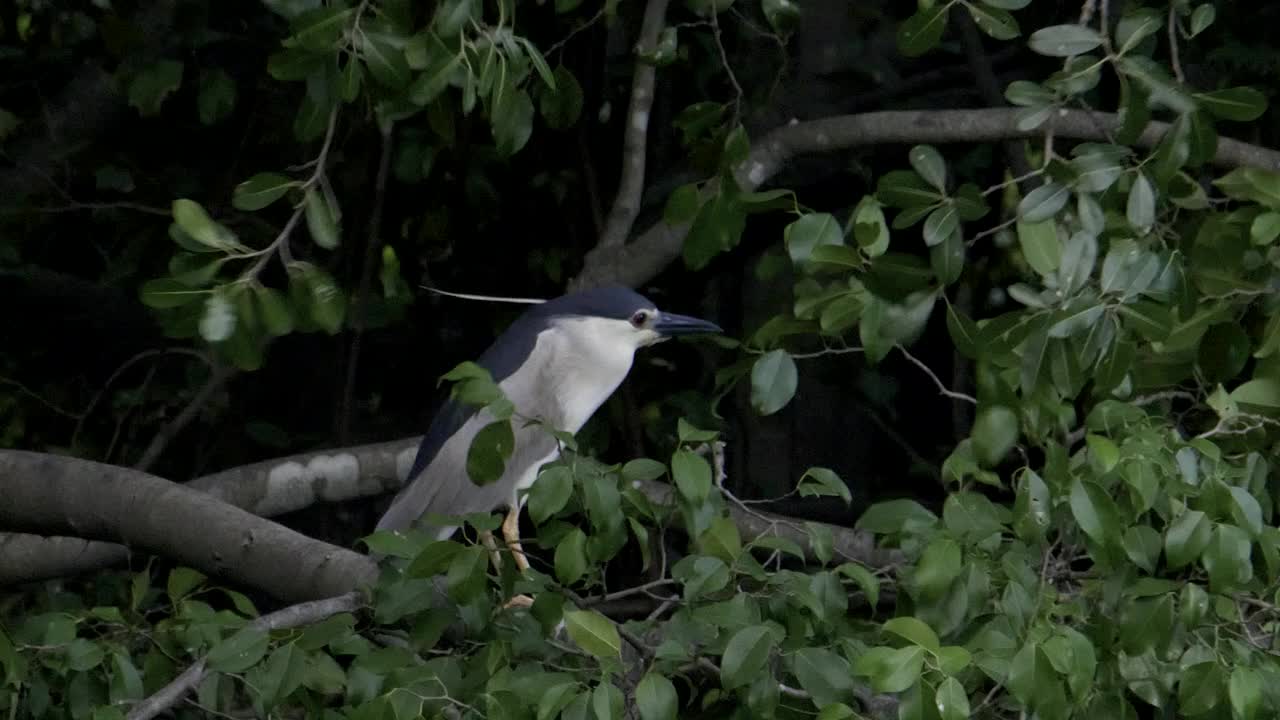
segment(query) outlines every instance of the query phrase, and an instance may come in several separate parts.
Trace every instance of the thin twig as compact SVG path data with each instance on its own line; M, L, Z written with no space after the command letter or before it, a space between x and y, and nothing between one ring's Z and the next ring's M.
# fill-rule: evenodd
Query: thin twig
M270 260L275 251L288 243L289 238L305 212L306 202L304 198L297 206L284 227L270 245L262 250L258 261L243 274L244 278L255 279ZM304 193L323 179L326 169L326 161L334 140L339 107L335 107L329 114L327 129L319 152L314 162L314 171L301 187Z
M216 364L212 366L210 377L174 420L166 424L156 433L138 461L133 467L138 470L148 471L175 436L183 429L192 422L215 392L234 374L234 369L223 364Z
M1177 10L1178 4L1174 2L1170 2L1168 12L1167 31L1170 48L1171 65L1175 76L1179 83L1186 83L1186 78L1180 60L1180 54L1177 33Z
M390 165L394 144L393 125L389 122L380 128L381 150L374 188L373 203L369 220L365 254L356 295L353 334L346 370L346 376L339 408L339 442L345 445L348 440L356 374L362 339L367 319L370 289L374 268L378 263L383 244L380 233Z
M264 632L307 625L344 612L353 612L362 606L362 599L360 593L353 592L322 600L299 603L260 617L250 623L248 627ZM176 704L201 683L207 672L206 661L203 657L155 693L141 701L131 709L126 720L150 720Z
M933 381L939 390L940 394L953 399L967 402L976 405L978 401L974 397L967 394L953 391L948 388L928 366L910 353L901 345L895 346L904 356L928 375Z

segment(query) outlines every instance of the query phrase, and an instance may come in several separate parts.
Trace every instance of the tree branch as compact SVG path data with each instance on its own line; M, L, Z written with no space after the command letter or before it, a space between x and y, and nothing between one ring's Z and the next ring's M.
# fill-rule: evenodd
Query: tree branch
M138 461L134 466L135 470L146 471L150 469L176 435L196 418L212 396L235 372L232 367L222 364L213 364L210 377L174 420L166 424L156 433Z
M1016 110L1011 108L988 108L972 110L888 111L825 118L781 126L756 142L747 160L737 169L736 182L746 191L754 190L772 178L795 156L885 144L948 143L980 143L1041 136L1047 129L1060 138L1101 141L1121 126L1116 114L1061 109L1041 128L1022 130L1016 127ZM598 246L587 254L582 271L570 284L573 290L613 283L637 286L653 278L680 254L689 225L670 225L659 221L630 243L618 247ZM1220 138L1212 164L1221 167L1254 167L1280 171L1280 152L1229 138ZM1135 144L1144 148L1154 147L1168 130L1168 123L1150 122Z
M616 196L599 241L600 247L615 247L624 245L639 212L645 179L646 156L648 147L647 133L656 84L656 66L642 57L654 53L662 31L669 0L647 0L640 33L635 48L637 58L633 75L631 97L625 124L620 178Z
M411 466L420 438L414 437L395 441L294 455L235 468L199 478L183 486L125 469L85 461L28 453L9 453L26 458L21 468L32 488L49 507L56 498L52 478L46 486L37 458L49 458L54 467L48 474L81 475L80 501L87 509L112 518L96 499L114 492L83 479L108 470L129 477L139 477L179 491L175 500L181 504L199 503L225 509L223 503L266 518L303 509L321 501L334 502L379 495L399 489ZM100 569L127 557L128 551L118 545L67 538L47 538L30 535L0 535L0 586L33 581ZM188 524L164 519L165 538L152 537L149 545L120 534L88 533L58 519L58 513L47 507L40 513L54 518L43 523L10 518L11 507L0 508L0 527L37 533L79 535L101 540L131 541L138 547L163 555L213 542L203 516ZM802 547L809 546L806 531L791 517L733 507L729 509L745 541L772 534L791 539ZM901 559L897 552L877 549L871 534L830 524L836 554L879 568L894 565ZM148 491L144 509L121 509L129 522L148 523L147 519L126 513L170 513L165 493ZM671 497L671 486L649 481L638 486L654 503L668 503ZM0 486L7 487L6 454L0 452ZM250 516L243 527L279 527ZM330 551L337 548L297 535ZM223 502L212 502L198 493L206 493ZM315 598L325 593L311 593L300 597ZM344 586L330 595L350 589Z
M344 612L353 612L363 605L360 593L351 592L336 597L300 603L262 616L250 623L249 627L265 632L308 625ZM202 658L155 693L135 705L127 715L128 720L149 720L174 706L201 683L207 673L206 660Z
M212 575L226 577L250 587L261 589L280 599L296 601L342 594L376 579L377 567L372 558L316 540L227 504L197 490L134 470L75 458L22 451L0 451L0 486L5 489L4 503L0 503L0 526L20 531L68 535L117 542L173 558Z

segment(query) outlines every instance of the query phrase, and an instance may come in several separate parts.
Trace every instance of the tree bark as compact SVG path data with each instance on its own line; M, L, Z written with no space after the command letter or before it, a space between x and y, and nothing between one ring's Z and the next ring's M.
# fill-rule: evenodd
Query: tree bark
M210 495L138 471L69 457L19 451L0 452L0 486L4 487L5 502L0 503L0 525L21 531L68 535L115 542L173 558L209 574L224 577L290 602L336 596L375 581L378 569L372 558L313 539L220 501Z
M994 142L1042 136L1048 131L1061 138L1105 142L1122 124L1116 114L1063 109L1054 114L1044 126L1026 131L1016 127L1017 108L989 108L971 110L888 111L839 116L788 124L776 129L754 143L752 151L735 173L738 185L746 191L757 189L778 173L794 157L805 154L829 152L873 145L893 144ZM670 225L660 220L625 246L597 246L586 255L583 269L569 285L575 290L615 283L635 287L649 281L680 255L689 225ZM1220 138L1212 164L1221 167L1253 167L1280 172L1280 152L1228 138ZM1167 123L1151 122L1135 144L1141 147L1154 147L1170 127Z

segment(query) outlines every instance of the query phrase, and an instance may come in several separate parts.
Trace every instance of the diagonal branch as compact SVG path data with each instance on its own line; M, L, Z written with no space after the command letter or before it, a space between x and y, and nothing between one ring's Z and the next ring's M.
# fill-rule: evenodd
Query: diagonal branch
M300 603L262 616L250 623L248 627L265 632L312 624L344 612L353 612L362 606L360 593L351 592L339 596ZM208 672L205 658L201 658L158 691L135 705L127 715L127 720L149 720L169 709L179 702L189 693L199 686Z
M1041 128L1021 129L1016 126L1017 110L1008 107L971 110L884 111L832 117L790 124L777 128L756 142L747 160L737 169L736 182L745 190L754 190L774 177L796 156L886 144L947 143L981 143L1042 136L1047 129L1060 138L1101 141L1121 126L1116 114L1061 109ZM647 282L679 256L689 225L669 225L661 220L631 242L620 246L598 246L587 254L583 269L570 285L574 290L616 282L633 287ZM1280 152L1228 138L1220 138L1212 164L1221 167L1253 167L1280 171ZM1151 122L1135 143L1142 148L1155 147L1170 127L1167 123Z
M174 558L211 575L226 577L286 600L305 600L342 594L376 579L377 565L371 558L304 535L230 505L197 490L138 471L75 458L22 451L4 451L0 453L0 486L5 489L4 503L0 503L0 526L19 531L68 535L117 542Z
M122 468L33 453L0 453L0 486L9 486L5 462L22 455L24 479L39 494L44 474L36 459L50 458L51 474L75 475L79 471L81 504L99 507L93 498L116 491L90 483L95 474L106 470L175 488L181 503L200 502L210 507L235 509L247 527L280 527L249 515L274 516L300 510L321 501L334 502L384 494L398 489L409 471L420 437L389 442L300 454L243 466L199 478L183 487ZM124 547L108 542L87 542L73 538L0 533L0 587L101 569L128 556ZM127 540L138 547L159 554L172 554L171 547L191 551L191 544L212 544L208 522L201 516L188 525L175 521L163 523L167 539L153 538L147 544L118 533L90 532L53 517L42 523L21 519L21 512L0 506L0 527L34 533L74 535L102 540ZM732 517L746 540L774 534L792 539L804 548L809 543L804 529L794 519L732 507ZM900 559L896 552L876 549L872 535L845 527L829 525L837 554L879 568L895 565ZM665 504L671 496L671 486L649 481L639 487L654 503ZM157 514L165 513L166 494L148 490L147 510ZM121 515L130 522L148 523L146 518ZM37 504L57 498L51 493L31 502ZM321 548L337 548L297 535ZM301 596L314 599L319 592ZM135 507L122 512L138 513ZM356 563L343 555L343 562ZM41 513L50 515L48 506Z
M631 98L625 123L620 178L616 196L599 241L600 247L615 247L624 245L639 212L645 180L646 157L648 144L647 134L656 85L656 66L644 58L655 51L663 26L669 0L648 0L644 13L640 34L635 47L637 58L633 75Z

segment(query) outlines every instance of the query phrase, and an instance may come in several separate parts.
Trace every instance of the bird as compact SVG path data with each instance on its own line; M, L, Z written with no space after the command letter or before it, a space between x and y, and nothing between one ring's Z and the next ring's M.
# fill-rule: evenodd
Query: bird
M478 359L476 364L488 371L520 417L536 420L575 435L629 374L637 350L677 336L722 333L714 322L659 310L648 298L624 286L606 286L575 292L532 305L509 326ZM406 481L377 523L378 531L400 531L416 528L439 540L447 540L458 527L429 525L426 516L458 516L508 509L501 527L504 539L521 573L529 567L519 542L518 525L525 490L532 486L542 466L559 458L560 443L539 423L513 422L514 446L498 480L478 486L467 473L467 454L477 433L495 419L486 408L473 407L450 397L439 407L421 441Z

